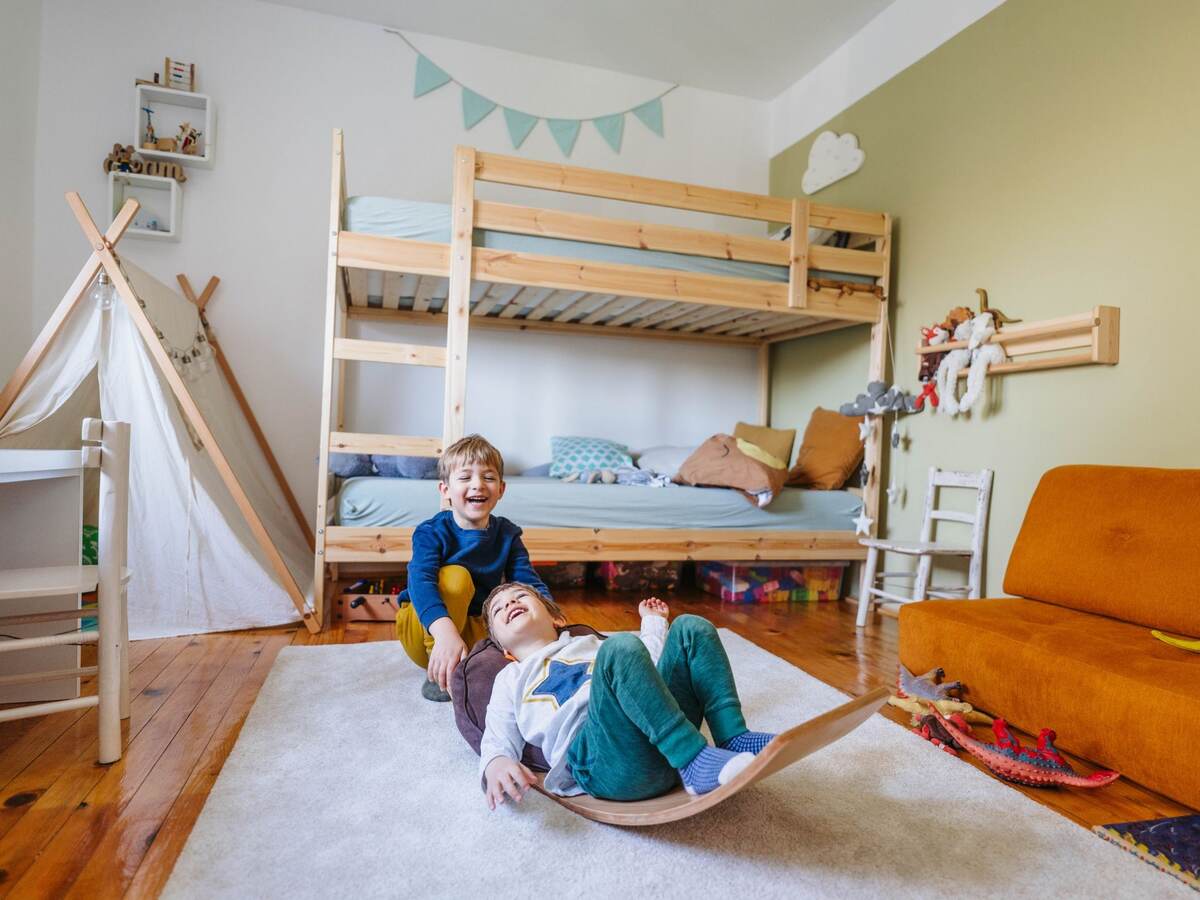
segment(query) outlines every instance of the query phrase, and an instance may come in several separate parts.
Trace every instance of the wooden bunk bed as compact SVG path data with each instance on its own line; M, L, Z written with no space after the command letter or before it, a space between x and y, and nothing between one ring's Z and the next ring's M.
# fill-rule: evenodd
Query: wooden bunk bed
M883 379L887 351L891 221L886 214L527 160L457 147L454 152L449 241L427 241L347 230L343 133L335 129L333 144L314 592L318 614L324 616L326 577L337 578L338 565L408 561L412 527L351 527L332 524L330 452L435 456L463 434L468 336L473 327L749 345L759 348L760 418L767 422L771 344L863 323L871 324L868 380ZM534 560L644 560L863 559L854 531L791 531L735 529L612 529L571 527L525 529L524 540ZM443 433L436 437L356 433L344 431L345 365L354 360L445 368ZM487 201L476 198L476 182L489 182L790 225L790 239L781 240L608 218ZM786 281L691 272L472 245L477 230L786 267ZM446 326L446 347L353 339L346 336L350 317ZM865 451L870 476L862 491L866 515L879 518L881 435L877 420ZM809 243L810 227L841 234L843 247Z

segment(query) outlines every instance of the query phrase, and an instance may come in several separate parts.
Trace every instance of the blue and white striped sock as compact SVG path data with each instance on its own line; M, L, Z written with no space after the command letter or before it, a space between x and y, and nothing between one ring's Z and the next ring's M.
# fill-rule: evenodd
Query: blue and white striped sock
M737 753L746 752L757 754L763 750L777 735L769 733L746 731L721 744L720 747Z
M726 783L748 766L753 760L753 753L739 753L707 745L688 765L679 770L684 786L688 793L694 795L705 794Z

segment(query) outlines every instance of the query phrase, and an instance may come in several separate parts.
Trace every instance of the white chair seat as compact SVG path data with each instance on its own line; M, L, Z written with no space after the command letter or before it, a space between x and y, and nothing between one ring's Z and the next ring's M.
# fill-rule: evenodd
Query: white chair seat
M897 541L885 539L860 539L859 543L863 546L869 548L909 555L932 555L971 556L973 552L972 548L935 542L903 541Z

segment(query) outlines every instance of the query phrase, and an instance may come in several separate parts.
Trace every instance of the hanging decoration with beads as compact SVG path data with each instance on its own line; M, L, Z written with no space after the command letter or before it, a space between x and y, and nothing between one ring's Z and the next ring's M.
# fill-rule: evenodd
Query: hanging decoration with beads
M194 382L213 370L214 350L206 335L203 320L198 316L196 326L196 331L190 344L176 347L157 325L151 322L155 335L175 369L186 381ZM137 297L137 303L143 311L147 311L147 305L141 297ZM118 258L117 264L125 272Z

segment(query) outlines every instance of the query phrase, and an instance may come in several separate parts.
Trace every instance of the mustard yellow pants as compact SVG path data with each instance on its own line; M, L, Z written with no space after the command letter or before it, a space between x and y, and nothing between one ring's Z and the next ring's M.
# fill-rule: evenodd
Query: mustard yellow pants
M451 619L468 649L487 634L482 617L468 615L469 607L474 596L475 588L469 571L463 566L451 565L440 568L438 575L438 590ZM396 613L396 637L415 664L424 669L428 666L430 653L434 645L434 638L422 625L413 605L409 602Z

